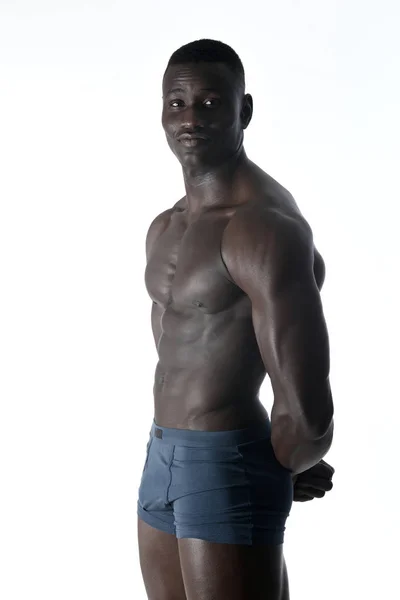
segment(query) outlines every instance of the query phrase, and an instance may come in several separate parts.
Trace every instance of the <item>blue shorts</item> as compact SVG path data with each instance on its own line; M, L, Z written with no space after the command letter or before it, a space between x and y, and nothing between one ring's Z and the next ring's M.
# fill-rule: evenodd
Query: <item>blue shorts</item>
M277 461L270 440L270 420L253 427L239 430L211 432L159 427L153 421L147 446L146 459L139 488L137 506L138 516L151 526L174 535L178 538L195 538L221 543L254 545L259 544L282 544L284 540L285 523L290 512L293 500L293 486L291 472Z

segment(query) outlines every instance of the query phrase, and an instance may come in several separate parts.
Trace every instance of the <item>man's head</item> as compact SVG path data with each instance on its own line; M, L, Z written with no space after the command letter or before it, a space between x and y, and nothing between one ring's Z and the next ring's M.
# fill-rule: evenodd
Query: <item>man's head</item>
M205 39L193 42L183 46L173 53L168 63L163 80L163 105L162 122L169 146L183 166L209 167L216 166L234 154L241 148L243 141L243 131L248 125L252 116L252 97L245 93L245 77L242 62L234 50L221 42ZM183 139L181 134L203 136L203 139Z

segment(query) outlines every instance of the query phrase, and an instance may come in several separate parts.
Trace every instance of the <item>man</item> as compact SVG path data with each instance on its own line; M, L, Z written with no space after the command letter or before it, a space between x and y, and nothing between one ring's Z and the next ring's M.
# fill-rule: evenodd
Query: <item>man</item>
M284 529L293 500L304 501L323 496L332 486L333 468L321 460L331 447L333 431L333 406L329 380L329 341L319 293L325 277L324 261L314 247L312 232L290 193L246 157L242 136L252 117L253 98L245 92L244 70L238 55L227 45L211 40L201 40L182 47L172 55L164 75L162 124L170 147L182 166L186 196L151 222L146 241L146 287L153 301L151 322L159 359L155 374L154 391L155 410L138 498L138 528L140 563L149 600L289 600L289 589L283 550ZM259 399L259 390L267 372L271 381L274 397L271 419Z

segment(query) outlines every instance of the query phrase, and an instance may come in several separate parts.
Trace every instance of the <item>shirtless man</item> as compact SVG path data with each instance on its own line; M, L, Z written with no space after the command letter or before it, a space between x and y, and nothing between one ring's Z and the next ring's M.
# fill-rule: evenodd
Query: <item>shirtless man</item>
M149 600L289 600L289 588L283 550L284 528L293 500L303 501L322 496L332 487L333 468L321 460L331 447L333 432L333 406L329 378L329 340L320 297L325 271L323 260L315 248L311 230L289 192L247 158L243 145L243 133L252 118L253 100L245 91L243 66L237 54L227 45L207 39L185 45L172 55L164 75L162 124L170 147L182 166L186 196L151 222L146 241L147 264L145 278L148 293L153 300L151 322L159 358L154 381L154 415L138 497L138 529L140 564ZM259 400L259 389L268 372L274 397L271 418Z

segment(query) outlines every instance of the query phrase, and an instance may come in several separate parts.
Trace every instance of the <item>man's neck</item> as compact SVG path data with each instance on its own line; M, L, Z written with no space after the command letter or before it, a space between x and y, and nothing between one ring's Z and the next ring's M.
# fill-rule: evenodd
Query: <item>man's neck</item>
M200 172L193 169L183 169L184 180L186 192L186 202L189 212L193 214L201 213L204 210L230 204L234 204L239 192L239 179L241 173L249 161L242 145L237 152L223 163L214 168L210 169L205 172Z

